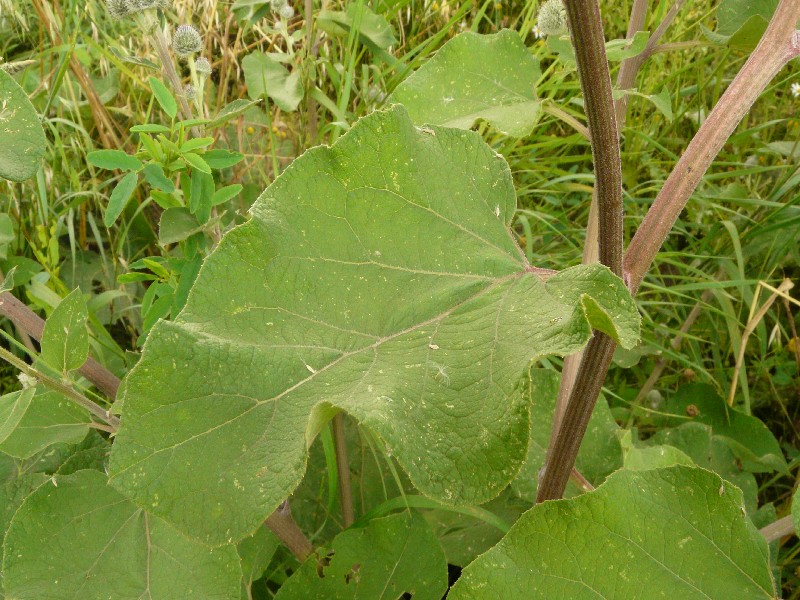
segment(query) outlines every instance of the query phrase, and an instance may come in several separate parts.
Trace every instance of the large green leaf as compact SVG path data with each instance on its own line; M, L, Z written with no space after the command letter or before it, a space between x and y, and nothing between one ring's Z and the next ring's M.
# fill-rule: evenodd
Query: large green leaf
M5 591L8 597L17 600L63 600L71 597L86 600L104 600L112 596L115 600L173 600L177 598L213 598L219 600L240 600L241 570L235 546L211 549L187 538L159 519L146 513L108 486L104 474L93 470L84 470L68 476L56 476L28 496L14 515L6 536L3 568Z
M572 499L539 504L524 515L500 543L467 567L449 595L448 600L509 600L542 598L605 599L658 598L749 600L776 598L766 541L744 515L741 492L715 474L694 467L678 466L648 471L617 471L597 490Z
M46 148L46 139L38 116L27 95L7 72L0 68L0 177L14 181L23 181L33 176L39 167Z
M516 31L504 30L496 34L482 35L469 32L460 34L449 41L419 69L400 84L389 98L389 103L401 103L406 107L415 123L440 125L468 129L479 120L485 120L503 132L516 137L523 137L529 134L540 117L541 107L534 87L541 74L537 60L527 51Z
M548 278L528 264L508 229L516 203L508 165L473 132L446 129L416 130L401 107L361 119L333 148L313 148L286 170L253 205L251 221L229 232L202 268L186 306L175 321L158 323L151 331L141 360L127 378L121 427L111 454L111 483L149 510L156 496L161 500L151 509L186 532L214 543L236 541L254 530L297 486L305 470L308 443L338 408L379 434L419 491L450 504L480 504L496 496L515 476L528 449L529 405L518 383L530 362L545 355L574 353L590 338L592 326L601 327L627 347L637 342L639 317L623 282L600 265L577 266Z
M19 391L12 392L0 397L0 444L8 438L22 419L26 412L36 391L36 387L30 387Z
M333 540L329 564L318 565L317 556L312 556L284 584L276 596L276 600L395 600L407 592L416 600L440 600L447 588L447 569L444 554L435 537L424 519L415 513L402 513L371 521L365 528L346 530Z

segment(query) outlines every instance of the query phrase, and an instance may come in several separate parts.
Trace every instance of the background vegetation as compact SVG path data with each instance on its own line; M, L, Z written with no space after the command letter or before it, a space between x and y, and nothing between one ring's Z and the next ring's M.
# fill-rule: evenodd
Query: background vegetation
M232 116L214 128L207 162L215 169L212 183L178 178L188 207L201 185L212 185L215 205L209 215L165 232L162 216L169 207L155 185L138 184L118 218L109 220L106 209L122 173L101 168L90 152L118 148L132 155L152 152L133 127L156 123L172 129L164 135L175 144L181 134L173 128L149 78L160 74L147 63L159 59L151 38L133 18L112 19L102 1L0 0L0 66L12 73L44 118L49 143L43 166L35 178L23 183L0 182L0 267L5 274L16 265L15 294L44 317L75 286L89 294L92 355L121 377L135 363L150 326L158 319L177 315L201 260L228 228L247 219L247 209L261 191L296 157L309 147L334 141L360 117L382 106L399 82L456 33L467 30L483 33L515 28L541 64L542 76L536 87L546 110L532 134L518 141L480 124L485 140L509 161L520 201L514 228L531 263L557 270L580 262L592 183L590 146L579 130L583 120L578 76L536 29L537 2L372 1L368 6L392 27L388 32L372 22L345 20L346 2L325 2L322 9L341 16L320 17L312 39L305 39L304 6L251 0L173 0L166 13L171 23L195 25L213 71L198 102L191 102L194 116L213 116L234 101ZM800 191L800 78L796 61L779 75L726 145L691 200L638 295L645 341L636 352L620 353L606 383L606 396L615 420L646 440L660 430L667 412L688 421L692 411L673 412L677 390L690 383L704 384L727 398L743 344L742 376L736 380L736 406L762 419L779 440L792 474L756 473L758 502L774 517L788 513L800 459L800 348L797 307L771 290L800 276ZM622 137L626 238L630 237L679 155L747 56L745 49L714 44L704 32L716 28L714 0L689 0L639 75ZM789 536L781 541L778 559L786 598L800 598L800 542ZM601 2L607 39L625 37L631 1ZM291 566L290 554L280 553L255 589L258 597L269 597ZM335 512L330 505L326 514L306 517L304 530L323 538ZM16 330L4 320L4 346L24 356ZM14 369L0 366L2 392L20 388ZM270 98L259 94L255 73L264 74L264 60L268 60ZM653 30L671 3L656 3L645 29ZM328 486L324 466L309 479ZM168 169L170 145L152 137L168 155L161 160ZM190 82L190 68L181 62L178 75ZM775 300L762 315L758 310L770 297ZM315 491L306 488L310 508Z

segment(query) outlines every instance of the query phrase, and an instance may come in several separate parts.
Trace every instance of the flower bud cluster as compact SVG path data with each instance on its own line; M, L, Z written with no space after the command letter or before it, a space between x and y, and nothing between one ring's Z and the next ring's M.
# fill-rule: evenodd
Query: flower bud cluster
M181 25L175 30L172 40L172 46L173 50L178 57L185 59L191 57L202 49L202 39L199 32L192 25Z
M271 8L273 12L278 14L281 18L286 20L290 19L294 16L295 12L288 0L270 0Z
M567 27L566 9L562 0L547 0L540 8L538 18L538 28L541 33L545 35L559 35L565 32Z
M145 11L159 9L163 10L169 8L170 4L169 0L106 0L106 7L111 17L116 20L120 20L126 17L135 15Z

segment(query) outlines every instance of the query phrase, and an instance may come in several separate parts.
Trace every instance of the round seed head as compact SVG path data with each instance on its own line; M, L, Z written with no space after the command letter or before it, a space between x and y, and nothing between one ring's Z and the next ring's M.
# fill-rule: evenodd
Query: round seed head
M292 6L286 3L279 11L280 17L287 20L292 18L294 16L295 12Z
M109 15L115 20L120 20L127 16L132 12L129 7L129 0L106 0L106 5Z
M273 12L280 12L280 11L283 7L287 5L288 1L289 0L270 0L270 5Z
M144 11L154 9L165 9L169 7L169 0L126 0L131 13Z
M210 63L205 57L200 57L195 60L195 69L197 73L200 77L208 77L212 72L212 68Z
M202 41L199 33L195 28L190 25L180 25L173 34L172 47L175 53L181 58L186 58L198 52L202 49Z
M566 10L562 0L548 0L541 6L538 17L538 26L540 31L546 35L557 35L563 33L566 29L567 23L566 14Z
M190 84L189 84L184 87L184 95L188 100L192 100L196 97L197 93L196 87Z

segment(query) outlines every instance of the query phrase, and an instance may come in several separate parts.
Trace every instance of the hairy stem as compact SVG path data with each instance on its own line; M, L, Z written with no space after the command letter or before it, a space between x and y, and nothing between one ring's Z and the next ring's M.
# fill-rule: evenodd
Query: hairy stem
M354 523L354 513L350 477L350 472L344 425L344 418L342 413L337 413L333 419L333 435L339 485L339 494L345 529Z
M590 131L598 209L598 237L600 262L609 267L616 275L621 275L623 244L621 168L620 149L609 69L605 51L605 42L599 7L596 0L567 0L565 3L569 26L575 51L577 67L583 93L585 110Z
M600 332L596 332L587 346L580 367L580 374L573 388L562 423L554 444L547 458L537 493L537 502L561 498L571 473L592 412L613 356L615 345L611 338ZM580 376L586 373L603 374L599 377Z
M266 525L292 553L302 564L313 552L313 546L294 520L292 516L290 507L288 501L284 501L277 510L268 517L265 522Z
M570 31L575 51L578 72L582 90L590 137L595 174L595 183L590 213L590 219L583 263L594 262L596 248L601 263L607 266L617 275L621 275L623 250L621 165L619 135L617 127L609 68L605 51L605 41L599 7L596 0L567 0L565 3ZM579 357L565 359L558 399L556 404L548 451L548 464L556 442L578 370Z
M5 292L0 295L0 314L12 321L17 328L35 340L40 341L44 327L45 321L9 292ZM105 394L113 403L121 381L112 373L89 356L85 363L77 370L87 379Z

